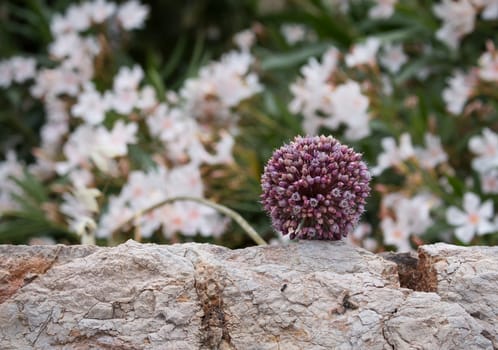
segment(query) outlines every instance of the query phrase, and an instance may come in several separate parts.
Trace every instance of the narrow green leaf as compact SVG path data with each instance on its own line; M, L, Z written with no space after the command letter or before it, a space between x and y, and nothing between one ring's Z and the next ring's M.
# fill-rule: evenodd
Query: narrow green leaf
M35 203L40 204L48 200L48 194L46 189L42 183L35 177L31 174L25 170L24 176L19 179L11 177L12 179L24 192L28 196L35 201Z
M185 51L187 41L186 36L181 36L177 42L172 54L167 61L166 65L162 68L161 75L163 79L167 79L178 67L181 58Z
M154 67L151 67L147 70L147 74L148 78L154 87L158 96L159 96L159 100L163 100L164 98L165 92L165 88L161 77L158 71Z
M155 168L156 164L152 159L148 153L142 149L138 145L130 144L128 147L128 156L129 154L131 160L136 167L140 169L146 170Z
M286 53L280 54L274 54L270 55L262 60L261 65L262 70L284 69L296 66L304 63L310 58L321 54L327 50L331 45L327 43L318 43L306 47L297 49Z

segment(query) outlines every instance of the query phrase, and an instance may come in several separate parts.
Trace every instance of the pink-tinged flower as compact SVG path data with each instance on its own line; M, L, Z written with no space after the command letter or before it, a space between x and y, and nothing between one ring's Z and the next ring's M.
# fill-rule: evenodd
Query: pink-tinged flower
M49 69L43 69L39 71L34 84L30 90L31 95L38 98L46 97L51 98L64 94L71 96L76 96L80 91L80 86L87 80L87 78L70 69L61 68Z
M61 121L57 122L49 122L41 127L40 134L42 145L43 150L49 155L53 156L54 159L58 150L65 136L69 130L69 124L65 121Z
M410 234L422 234L434 223L430 216L431 209L440 203L439 199L433 195L428 193L419 193L412 197L409 197L400 192L395 192L384 196L382 202L383 210L387 210L392 213L398 222L403 222L403 226L405 226Z
M6 87L10 86L13 82L22 83L36 76L36 61L32 58L28 58L19 56L15 56L7 60L0 61L0 87Z
M470 138L468 146L471 151L479 157L473 158L472 165L473 169L479 172L485 172L493 168L498 167L498 134L487 128L484 128L482 132L483 136L474 136Z
M57 14L52 18L50 25L51 31L54 36L59 36L71 32L81 32L89 29L90 25L90 19L89 15L87 11L85 11L86 4L82 4L80 5L71 5L66 11L65 15Z
M296 137L294 141L276 150L265 167L261 182L263 191L261 198L264 209L270 215L273 227L284 235L290 234L290 238L337 240L351 232L356 225L360 216L363 212L366 200L370 192L369 182L370 174L366 165L361 159L361 155L345 145L341 145L337 140L330 136L317 136L313 137Z
M51 33L55 36L57 36L66 33L75 31L75 29L70 21L62 15L60 14L55 14L52 18L50 24Z
M130 89L133 90L137 90L141 81L144 77L144 73L141 67L137 65L132 66L134 67L121 67L118 72L114 79L113 86L114 91L122 90L126 90Z
M234 42L241 51L249 51L254 44L256 40L256 36L254 32L250 29L246 29L235 34L233 38Z
M232 135L225 131L221 131L220 134L221 139L214 146L215 153L211 153L207 151L205 146L197 139L193 139L188 150L191 162L198 164L204 163L205 164L217 164L230 163L233 161L232 154L232 149L235 141Z
M436 33L437 38L447 44L451 48L456 49L459 45L461 38L467 34L471 33L474 29L476 10L475 8L469 0L444 0L433 7L435 15L443 21L443 25Z
M285 24L281 26L280 30L285 40L289 45L293 45L304 40L305 40L307 33L307 27L301 24Z
M396 144L396 140L394 138L390 137L383 138L381 142L383 148L383 152L377 156L377 164L372 170L372 174L376 175L380 175L384 170L393 166L399 165L404 161L411 157L415 154L410 135L404 132L400 137L399 148Z
M35 77L36 73L36 60L32 58L29 58L17 56L10 59L10 63L12 67L13 73L13 80L18 83L22 83L26 81Z
M346 55L345 60L347 67L353 67L361 65L372 65L372 66L376 64L376 59L375 57L380 47L380 40L374 37L370 37L363 43L354 45L351 49L350 53Z
M79 32L86 31L90 26L90 19L84 8L85 4L77 5L73 5L67 8L65 15L66 19L70 22L74 29Z
M338 86L332 93L330 97L332 104L332 116L323 122L324 125L335 129L342 123L347 126L344 136L350 140L357 140L365 137L370 134L369 121L369 115L367 111L369 106L369 101L368 97L362 94L360 86L357 82L350 80L343 84Z
M16 153L13 151L7 151L6 158L4 161L0 161L0 214L7 211L19 209L18 203L14 201L14 195L21 195L23 191L12 179L22 179L23 175L23 165L18 161Z
M142 28L145 21L149 13L149 7L145 5L141 5L139 1L131 0L119 6L117 13L117 17L122 26L126 30L131 30L135 29Z
M112 174L115 170L115 165L112 158L124 156L127 154L127 145L136 142L136 134L138 127L135 123L131 123L125 124L122 120L118 120L111 131L103 126L96 127L86 124L80 125L74 132L70 134L69 139L63 147L63 153L67 160L56 163L56 171L60 174L66 174L74 169L91 167L92 161L98 169L107 174Z
M487 51L480 56L479 61L479 65L478 74L480 79L487 81L494 82L498 82L498 53L495 48L493 42L487 42Z
M383 197L382 202L382 211L388 212L392 215L382 218L381 225L385 244L396 246L398 251L406 251L411 250L410 239L411 235L419 235L425 233L427 229L433 225L433 221L430 215L430 210L440 204L440 199L429 193L419 193L412 197L408 197L404 193L399 192L395 193L391 193Z
M301 70L302 77L289 87L293 95L293 99L289 105L289 110L293 113L301 113L303 117L303 130L310 134L314 134L323 126L335 131L342 125L346 125L345 137L350 140L358 140L370 134L368 109L369 105L369 98L362 94L360 84L352 80L348 80L343 84L336 86L331 82L331 78L337 67L339 53L337 49L332 48L324 54L320 63L315 58L311 58Z
M92 216L98 213L99 207L96 198L100 196L101 192L97 188L76 187L72 189L71 193L63 193L63 202L60 207L60 211L67 217L67 221L71 230L81 236L82 236L82 244L88 243L95 244L93 241L84 241L84 234L87 228L96 229L96 224Z
M138 99L136 105L136 107L142 110L148 110L154 107L158 104L158 102L156 98L156 93L155 89L151 86L144 86L140 91Z
M439 164L448 161L448 156L441 146L441 141L439 137L428 133L424 134L426 148L422 148L418 147L415 150L416 156L420 163L421 167L428 169L432 169Z
M97 233L97 237L105 237L128 219L151 206L167 198L178 196L185 196L202 197L204 189L199 167L194 163L168 169L160 165L148 172L138 171L131 172L119 196L111 196L107 212L102 215ZM134 224L139 227L142 236L149 237L157 230L162 227L163 236L170 238L178 232L188 235L199 233L205 236L217 236L222 233L226 225L226 219L219 215L215 210L197 203L179 201L163 206L137 217Z
M481 182L481 188L483 193L492 194L498 194L498 168L495 168L480 174Z
M128 144L133 144L137 142L136 134L138 130L138 125L132 122L125 124L122 120L118 120L114 125L112 130L110 131L102 127L97 129L95 135L97 141L99 154L100 153L110 158L124 156L127 154Z
M143 69L137 65L131 68L127 67L121 67L117 75L115 76L113 84L113 91L106 93L105 98L108 104L117 112L125 115L131 113L135 107L138 107L142 101L139 92L139 85L144 76Z
M391 73L397 73L400 69L408 60L408 58L404 52L402 45L389 45L384 45L382 54L380 57L380 62L384 68L385 68Z
M162 103L145 119L151 136L159 139L165 146L168 158L175 162L186 157L193 142L197 142L199 135L199 128L195 119L187 115L185 111L179 108L169 108L166 104Z
M91 82L85 84L84 89L78 96L78 100L76 104L72 106L71 111L74 116L83 119L87 123L92 125L96 125L101 123L104 121L106 113L109 107L108 104L104 98L95 88Z
M372 230L372 226L367 223L359 223L350 235L347 236L346 240L349 244L362 247L368 250L374 252L378 247L378 242L374 238L370 237Z
M93 0L95 1L88 2L83 4L85 10L88 15L93 23L101 23L105 21L115 13L116 9L116 4L108 2L105 0Z
M464 194L463 205L463 210L453 206L447 209L446 214L446 219L449 224L457 227L455 230L455 236L462 242L467 244L474 238L475 234L480 235L488 234L497 230L496 226L491 221L494 215L493 208L493 202L489 199L481 205L481 200L476 194L469 192Z
M475 6L477 6L481 12L481 15L482 19L487 20L491 20L498 19L498 1L494 0L472 0Z
M392 16L394 12L394 8L397 2L397 0L376 0L375 2L375 6L370 9L368 14L370 18L375 19L383 19L388 18Z
M79 50L82 43L84 39L77 33L73 32L69 32L60 35L56 37L54 41L49 45L49 52L52 57L58 59L62 59L68 56L72 55L75 50Z
M447 81L448 87L443 90L442 97L446 104L446 109L451 113L456 115L461 114L466 103L469 98L472 94L476 83L474 75L471 73L467 74L457 71Z
M10 62L7 60L3 61L0 61L0 87L8 87L12 84L14 72L11 68Z
M315 134L323 123L323 119L320 115L330 116L332 113L332 105L330 96L335 86L328 81L337 68L339 56L339 52L336 48L330 48L323 56L320 63L314 58L310 58L307 64L300 69L302 76L295 83L291 84L290 89L293 95L293 99L289 105L289 110L294 114L300 113L304 116L303 129L309 134Z
M95 188L89 188L81 186L82 187L76 187L72 189L71 193L64 193L62 197L63 197L63 203L61 204L60 211L67 216L75 220L77 220L82 217L92 217L93 214L99 212L99 206L96 198L100 196L101 192Z
M58 174L63 175L76 168L81 167L85 168L89 166L90 158L95 149L95 129L89 125L83 124L73 131L69 136L67 141L63 147L63 153L66 159L65 161L58 162L56 165L56 170Z
M208 118L220 121L225 125L230 122L232 114L229 109L237 106L242 101L261 91L262 87L259 82L257 75L251 72L250 68L254 58L247 52L243 52L231 51L222 56L220 61L211 63L201 69L198 77L188 79L179 94L183 99L185 103L185 110L187 114L201 121Z
M398 252L409 251L412 249L409 240L411 232L405 220L394 220L390 217L385 217L381 222L381 227L383 235L384 243L387 245L392 245L396 247Z

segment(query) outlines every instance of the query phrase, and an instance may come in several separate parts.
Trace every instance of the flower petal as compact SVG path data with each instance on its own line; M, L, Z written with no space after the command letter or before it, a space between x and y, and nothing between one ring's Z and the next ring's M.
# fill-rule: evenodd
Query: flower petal
M449 224L456 226L460 226L466 223L467 221L467 214L462 211L456 207L452 206L446 210L446 219Z
M487 200L487 201L483 203L479 210L479 214L481 218L488 218L486 219L492 218L493 214L494 214L493 207L493 203L491 200Z
M471 241L474 236L474 229L471 225L468 225L457 228L455 231L455 236L461 241L466 244L467 244Z
M480 198L476 194L471 192L467 192L464 196L463 205L464 210L468 213L477 212L480 204Z
M482 219L477 228L477 234L479 235L483 235L491 233L497 231L498 229L494 224L490 222Z

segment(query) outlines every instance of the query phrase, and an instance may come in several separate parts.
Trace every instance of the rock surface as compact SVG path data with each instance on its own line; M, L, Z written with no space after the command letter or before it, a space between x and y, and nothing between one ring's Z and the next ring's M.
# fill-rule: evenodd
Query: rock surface
M481 248L458 248L440 245L421 247L417 277L431 278L424 291L399 287L398 264L358 248L354 248L341 242L300 242L283 247L271 246L233 250L206 244L151 245L129 241L121 246L110 248L71 246L40 247L0 246L0 349L297 349L492 349L497 330L491 320L497 319L496 298L492 292L498 289L496 250ZM421 273L422 266L434 268L431 272ZM453 254L461 257L453 261Z
M419 263L418 270L421 276L417 289L436 292L442 300L460 304L484 329L483 334L493 342L494 349L498 349L498 247L460 247L441 243L423 246L419 248Z

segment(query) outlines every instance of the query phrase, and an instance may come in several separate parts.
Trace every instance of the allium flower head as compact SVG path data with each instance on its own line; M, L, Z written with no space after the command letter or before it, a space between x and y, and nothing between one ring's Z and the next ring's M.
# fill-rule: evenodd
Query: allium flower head
M366 165L361 159L361 154L357 153L352 149L339 143L335 138L328 136L302 137L298 136L290 143L275 151L265 167L261 182L263 192L261 197L264 208L271 218L273 227L284 235L290 234L290 238L311 239L338 240L353 230L364 210L366 199L370 192L369 181L371 176Z

